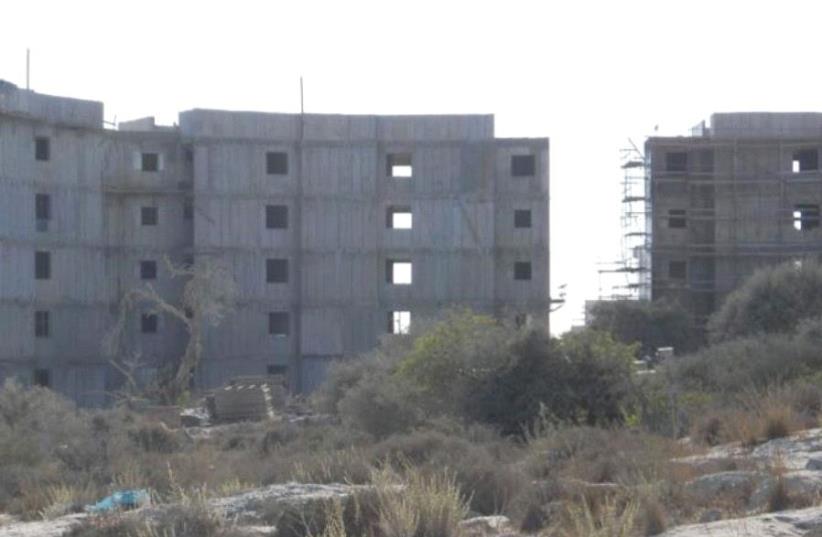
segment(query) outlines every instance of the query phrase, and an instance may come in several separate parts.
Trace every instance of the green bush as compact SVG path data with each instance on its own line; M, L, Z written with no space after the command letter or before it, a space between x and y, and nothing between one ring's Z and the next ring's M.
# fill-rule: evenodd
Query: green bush
M632 365L635 347L616 342L606 333L587 330L579 333L566 334L561 340L554 340L541 331L526 333L513 344L511 361L474 394L475 400L471 406L477 419L497 425L506 433L515 434L535 425L543 417L557 422L588 425L621 423L633 402L634 392L632 377Z
M670 365L673 382L680 389L692 389L729 396L745 391L760 390L772 385L781 384L809 375L822 369L822 356L817 345L801 335L773 334L747 337L710 346L694 354L679 358Z
M793 263L788 263L762 269L756 272L738 289L729 295L722 306L709 321L709 331L711 340L716 342L766 333L783 333L792 332L802 320L822 315L822 266L815 262L804 262L798 266Z
M627 344L639 343L640 354L653 356L657 348L671 346L679 353L692 352L703 344L703 336L689 312L679 305L662 300L652 301L624 300L595 302L589 313L591 318L587 325L591 329L610 333L615 340Z
M618 343L607 333L588 330L555 340L542 330L517 330L502 325L489 317L461 310L450 312L439 322L404 340L400 347L384 347L358 360L335 367L321 393L322 407L340 415L344 423L381 438L404 431L441 417L493 425L507 434L519 434L547 416L556 421L578 424L610 424L623 422L633 399L632 363L637 346Z

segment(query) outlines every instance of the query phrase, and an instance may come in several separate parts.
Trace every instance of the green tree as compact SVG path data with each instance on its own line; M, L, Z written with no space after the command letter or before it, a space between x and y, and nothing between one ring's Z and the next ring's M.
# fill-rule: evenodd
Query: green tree
M681 305L662 300L652 301L624 300L620 301L602 301L595 304L589 312L591 317L588 326L593 329L610 333L615 340L627 344L639 343L639 352L645 355L652 355L658 347L673 346L678 353L691 352L701 346L703 339L691 315Z
M722 306L709 321L709 332L711 341L718 342L745 336L767 333L785 333L793 331L802 320L822 315L822 266L815 262L805 262L800 265L787 263L758 270L740 287L728 296Z

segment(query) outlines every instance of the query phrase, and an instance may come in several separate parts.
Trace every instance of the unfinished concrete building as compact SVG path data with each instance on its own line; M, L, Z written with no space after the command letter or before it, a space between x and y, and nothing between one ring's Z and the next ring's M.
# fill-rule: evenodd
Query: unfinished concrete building
M282 114L195 110L180 113L178 127L158 127L151 118L121 123L116 130L103 127L103 103L47 96L0 82L0 377L14 376L50 386L86 405L102 405L117 381L100 341L116 320L118 304L125 292L149 282L172 301L182 288L163 268L162 258L195 263L203 256L219 257L230 265L239 288L239 307L222 325L207 332L203 362L195 373L194 387L212 388L237 375L286 374L294 390L311 391L323 378L330 362L372 349L384 334L406 332L415 319L434 316L447 306L460 305L516 320L547 323L549 307L548 139L495 139L493 116L366 116ZM182 325L171 318L136 312L127 326L127 346L148 364L144 374L181 354L187 338Z
M709 128L703 123L687 137L654 137L647 140L645 148L649 197L648 201L649 235L644 239L650 253L650 283L652 299L667 298L678 301L703 320L720 306L723 299L758 268L791 260L819 259L822 248L822 229L820 225L820 206L822 202L822 173L819 156L822 145L822 113L725 113L712 115Z

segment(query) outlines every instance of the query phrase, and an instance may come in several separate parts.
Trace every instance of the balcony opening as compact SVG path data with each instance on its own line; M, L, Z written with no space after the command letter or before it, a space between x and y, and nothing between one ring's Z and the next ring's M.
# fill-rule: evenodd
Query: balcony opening
M413 174L412 155L409 153L396 153L387 155L387 175L392 178L411 178Z
M410 331L411 319L411 315L410 311L390 311L388 314L388 333L397 335L408 334Z
M798 173L812 171L817 171L819 168L818 149L802 149L794 152L792 162L792 173Z
M410 207L404 206L390 206L387 210L387 227L391 229L412 229L413 225L413 215Z
M793 226L795 230L806 231L820 227L820 206L817 204L799 204L794 206L793 217Z
M413 274L412 262L409 260L396 260L390 259L386 261L386 277L387 283L397 285L408 285L412 284Z

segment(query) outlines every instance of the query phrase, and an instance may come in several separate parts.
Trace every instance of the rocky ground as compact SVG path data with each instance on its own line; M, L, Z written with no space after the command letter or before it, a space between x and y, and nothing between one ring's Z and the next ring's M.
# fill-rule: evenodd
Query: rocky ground
M755 536L770 537L795 536L822 537L822 428L802 432L790 437L773 440L752 448L735 445L718 446L703 454L676 460L681 464L692 467L700 476L687 483L685 488L700 497L714 500L718 508L704 512L701 523L671 528L662 535L666 537L694 537L708 535L715 537L740 537ZM209 500L209 506L242 526L248 535L271 535L275 528L261 524L257 511L264 505L301 505L321 499L348 497L358 487L341 484L322 485L314 484L288 483L268 486L229 496ZM0 514L0 537L61 537L90 515L78 513L46 521L25 522ZM464 521L462 526L465 537L483 537L515 534L506 517L480 517ZM722 507L728 496L744 497L747 507L747 516L729 518ZM773 512L773 490L778 482L784 497L790 499L790 508ZM150 517L168 506L155 506L133 511L128 516ZM803 504L808 507L795 508Z
M687 457L678 461L706 473L686 484L689 490L703 498L713 498L720 505L723 497L735 494L746 496L749 516L722 520L723 514L720 508L705 513L702 523L674 528L664 533L664 537L694 537L706 535L717 537L761 536L766 537L799 536L822 537L822 463L822 429L811 429L789 437L772 440L752 448L736 445L719 446L702 455ZM762 514L773 507L773 490L777 483L782 487L782 496L796 503L806 503L809 507L802 509L790 509Z

